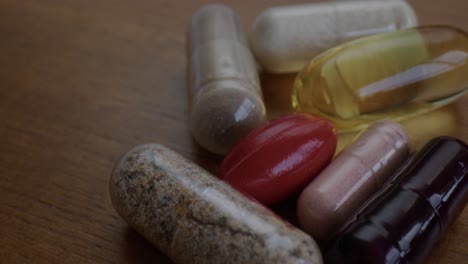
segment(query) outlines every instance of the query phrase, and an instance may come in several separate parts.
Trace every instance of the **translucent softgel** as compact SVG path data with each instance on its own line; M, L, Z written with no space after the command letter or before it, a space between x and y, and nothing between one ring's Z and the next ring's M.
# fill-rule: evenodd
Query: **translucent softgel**
M312 60L300 73L295 81L292 102L293 106L296 110L322 113L333 119L340 130L357 128L373 121L384 118L399 120L412 115L423 113L449 103L467 92L468 82L468 38L466 33L456 28L444 26L429 26L381 34L355 40L330 50Z

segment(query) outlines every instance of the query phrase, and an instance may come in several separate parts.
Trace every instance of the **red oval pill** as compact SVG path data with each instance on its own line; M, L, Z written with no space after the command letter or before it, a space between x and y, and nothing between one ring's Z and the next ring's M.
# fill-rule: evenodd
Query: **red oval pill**
M297 113L275 119L256 129L243 138L239 142L225 158L220 166L219 177L241 192L266 205L271 205L287 198L300 191L329 163L333 156L336 148L336 131L331 121L316 115L301 113Z

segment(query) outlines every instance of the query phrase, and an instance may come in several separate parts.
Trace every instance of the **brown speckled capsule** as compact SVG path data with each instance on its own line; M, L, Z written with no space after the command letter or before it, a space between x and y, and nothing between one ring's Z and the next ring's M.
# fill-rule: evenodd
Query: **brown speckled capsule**
M136 230L176 263L312 263L317 264L322 263L321 254L314 240L306 234L283 221L267 209L245 197L223 182L171 150L156 144L148 144L134 147L120 159L113 170L110 182L110 192L113 204L119 214L123 218Z

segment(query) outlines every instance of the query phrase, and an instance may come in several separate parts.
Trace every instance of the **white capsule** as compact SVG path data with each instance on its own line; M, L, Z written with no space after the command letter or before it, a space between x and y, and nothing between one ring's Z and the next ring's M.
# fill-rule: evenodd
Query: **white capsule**
M311 59L323 51L347 41L367 35L397 30L417 26L417 17L409 4L401 0L393 1L340 1L276 7L268 9L257 16L249 34L251 48L256 58L264 70L278 73L297 72Z

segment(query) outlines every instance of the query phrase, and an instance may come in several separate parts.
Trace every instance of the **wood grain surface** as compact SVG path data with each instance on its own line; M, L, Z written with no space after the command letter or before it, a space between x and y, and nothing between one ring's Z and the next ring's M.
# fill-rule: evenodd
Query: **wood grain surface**
M185 41L186 25L191 14L208 1L116 0L0 0L0 263L169 263L168 259L128 227L113 209L108 192L109 175L114 163L120 155L134 145L147 142L159 142L179 152L212 172L216 172L222 157L213 155L198 147L189 134L187 109ZM456 103L424 117L407 121L405 125L411 132L413 140L419 143L435 135L451 134L468 142L468 95ZM420 19L420 24L449 24L468 30L468 2L464 0L409 0ZM468 209L465 209L443 240L433 251L427 263L468 263ZM292 76L277 76L263 74L262 80L267 106L272 116L288 110L286 99ZM274 5L291 3L300 1L225 1L240 14L243 24L247 27L261 10ZM340 143L342 147L347 139L341 137Z

